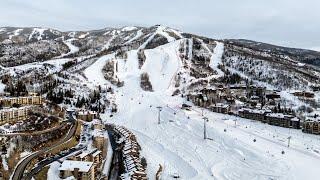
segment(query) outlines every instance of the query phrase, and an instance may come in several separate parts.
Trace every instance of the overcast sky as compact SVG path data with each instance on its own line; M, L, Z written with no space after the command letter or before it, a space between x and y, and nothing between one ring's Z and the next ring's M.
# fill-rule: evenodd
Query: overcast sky
M214 38L244 38L293 47L320 49L320 0L205 0L50 0L0 0L0 26L41 26L50 27L65 31L70 30L81 30L96 29L108 27L121 27L127 25L149 26L157 24L161 24L179 29L185 32L189 32Z

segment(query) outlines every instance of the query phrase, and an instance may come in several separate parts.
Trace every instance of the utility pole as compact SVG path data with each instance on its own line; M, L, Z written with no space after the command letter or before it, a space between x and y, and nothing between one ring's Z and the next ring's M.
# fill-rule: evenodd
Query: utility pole
M206 123L208 120L208 118L207 117L203 117L204 123L204 139L207 139L206 128Z
M160 112L162 111L162 107L160 106L156 107L158 108L158 124L160 124Z

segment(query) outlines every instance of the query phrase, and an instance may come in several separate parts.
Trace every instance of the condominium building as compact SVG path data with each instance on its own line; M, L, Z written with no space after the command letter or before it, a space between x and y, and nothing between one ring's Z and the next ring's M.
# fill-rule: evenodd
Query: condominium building
M104 158L105 158L107 154L108 143L108 139L105 136L98 134L94 136L93 139L93 146L102 152L103 159Z
M255 109L243 108L238 111L240 117L241 117L254 120L263 121L265 120L265 116L267 113L271 113L271 110L263 110Z
M122 150L122 156L125 173L124 173L120 175L120 179L134 179L145 180L149 179L147 177L146 170L142 163L140 156L140 147L138 143L134 134L130 131L124 127L120 126L118 126L114 128L114 129L117 134L121 136L121 138L116 143L121 144Z
M28 107L21 107L19 108L9 108L1 109L0 112L0 123L7 123L15 121L24 120L27 118L28 114Z
M93 129L96 130L102 130L104 127L103 122L102 124L101 120L97 119L93 119L92 123L93 125Z
M279 126L289 128L300 129L300 120L298 118L291 115L288 115L280 113L268 113L270 114L266 114L265 121L267 123L271 125Z
M11 107L16 104L17 105L42 105L43 101L41 96L26 96L22 97L0 97L0 104L5 107Z
M302 128L303 126L303 132L313 134L320 134L320 117L307 117L307 118L303 123Z
M89 150L84 150L69 157L68 156L68 160L86 162L93 162L94 168L94 173L101 172L101 167L103 159L102 154L102 152L96 148L93 148Z
M230 111L230 105L221 103L215 103L217 104L213 104L209 106L209 109L213 111L214 112L228 114Z
M77 119L80 119L84 121L92 121L92 120L97 118L97 113L93 111L83 110L81 110L77 112Z
M60 165L59 170L59 176L64 179L73 176L75 179L80 180L94 180L95 178L95 172L94 163L92 162L82 161L66 160Z

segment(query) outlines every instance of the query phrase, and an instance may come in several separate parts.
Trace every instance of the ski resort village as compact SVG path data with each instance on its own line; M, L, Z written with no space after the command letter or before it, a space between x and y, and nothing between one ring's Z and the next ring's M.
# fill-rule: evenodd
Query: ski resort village
M4 27L0 29L0 179L7 180L31 179L36 180L47 179L51 180L68 179L86 180L101 179L165 180L174 179L195 180L206 179L229 180L315 180L320 178L320 52L309 50L282 47L264 43L240 39L213 39L185 32L161 25L148 27L136 27L110 28L87 31L71 31L63 32L55 29L36 27Z

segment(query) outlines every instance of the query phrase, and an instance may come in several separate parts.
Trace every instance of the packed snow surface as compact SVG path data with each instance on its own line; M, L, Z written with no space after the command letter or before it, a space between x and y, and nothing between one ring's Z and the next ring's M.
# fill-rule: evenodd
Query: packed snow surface
M112 59L115 56L113 55L114 54L110 55L103 56L100 58L94 63L91 66L84 70L84 73L90 83L89 86L92 85L94 85L90 87L92 87L100 85L105 85L109 83L107 82L109 81L105 80L103 73L102 75L102 70L107 61Z
M138 68L137 51L128 51L128 59L118 59L118 69L117 76L124 81L124 86L116 90L115 99L119 111L112 117L107 114L101 114L104 121L126 126L136 135L142 148L142 156L146 157L148 165L147 172L150 179L154 179L160 163L163 167L162 179L173 179L173 175L179 175L181 179L263 179L313 179L318 176L320 160L320 138L314 135L304 134L299 130L292 130L266 125L258 122L226 115L205 111L204 115L208 117L207 128L208 139L203 140L203 117L200 109L194 108L189 111L179 109L185 100L179 96L172 96L172 81L176 70L180 68L181 64L176 51L177 41L146 51L146 61L141 69ZM84 71L90 84L107 84L100 70L109 57L105 56ZM140 87L140 75L146 71L154 88L154 92L145 92ZM211 60L219 62L220 54L223 44L218 44L215 50L218 57ZM158 106L162 107L160 124L158 124ZM287 147L287 139L291 135L290 147ZM216 62L211 63L216 67Z
M56 161L50 164L50 168L48 169L48 173L47 178L48 176L48 180L58 180L60 179L59 174L59 169L61 164L58 162Z
M61 58L67 56L71 54L73 54L79 51L79 48L78 47L73 45L72 42L74 39L69 39L63 42L68 46L69 50L70 51L65 54L63 54L56 58Z
M106 63L114 59L117 65L114 74L119 80L124 82L124 86L119 88L113 86L115 94L109 93L110 101L117 103L117 112L111 117L109 112L100 115L104 122L125 126L135 134L142 149L142 155L147 159L147 172L150 179L154 179L160 164L163 168L160 179L174 179L174 176L178 176L182 179L210 179L243 180L254 179L269 180L274 179L287 180L298 179L313 180L319 176L320 162L320 136L305 134L298 130L284 128L272 126L255 121L227 115L220 114L204 110L194 107L189 110L182 110L181 105L187 101L180 96L171 96L175 89L175 76L179 73L190 82L188 71L183 67L179 54L180 45L186 42L180 32L160 25L138 49L143 49L157 34L165 37L169 43L153 49L144 50L146 59L140 70L137 55L138 50L127 51L126 59L116 59L115 54L111 54L91 59L84 65L83 76L79 82L93 89L97 86L111 86L110 82L105 79L102 70ZM3 69L9 70L10 73L48 66L51 71L57 72L62 69L63 64L74 59L61 57L78 52L79 48L72 44L72 38L63 42L70 48L69 52L49 61L31 63ZM224 73L218 68L224 51L224 43L216 42L216 47L212 50L206 45L207 49L211 54L210 67L217 72L217 77L221 77ZM141 73L147 73L154 92L143 91L140 86ZM135 27L124 27L122 31L136 31L130 38L126 39L126 44L133 42L145 34ZM60 163L55 162L50 165L48 173L48 179L58 179ZM34 28L29 37L39 40L43 39L43 32L48 29ZM279 94L286 99L290 99L294 105L303 103L287 91L281 91ZM108 48L113 40L121 31L113 30L109 32L112 36L104 46L104 50ZM193 40L188 39L189 49L188 58L192 57ZM204 139L204 116L210 119L206 124L207 139ZM88 136L84 142L87 147L91 148L91 141ZM85 38L91 34L83 33L77 38ZM158 107L162 107L160 114L160 125L158 121ZM172 32L183 39L179 40L172 36ZM28 152L22 152L22 158L28 157ZM20 34L18 30L12 34L11 38ZM4 91L4 85L0 83L0 93ZM13 144L8 147L8 154L12 151ZM105 166L103 172L105 173L109 170L109 166ZM111 160L109 148L107 163ZM246 77L246 75L237 71L241 76ZM237 70L230 68L231 73ZM269 85L267 89L275 89ZM80 89L78 93L85 94ZM298 62L298 66L305 65ZM319 99L320 93L315 95ZM73 37L76 33L70 32ZM0 29L1 33L6 29ZM2 164L6 164L5 158Z
M18 36L23 29L18 29L12 32L14 33L10 35L9 36L10 41L14 36Z
M33 38L36 38L38 40L42 40L42 37L45 30L46 30L48 29L40 28L34 28L32 32L29 36L29 40Z
M222 57L224 50L224 44L220 42L215 42L217 43L211 58L210 63L210 67L218 72L218 77L223 76L223 73L218 67L219 64L222 64Z
M127 27L122 28L122 31L132 31L138 28L133 26L129 26Z
M141 37L143 34L142 30L138 30L140 31L137 31L135 36L126 42L125 44L128 44Z

